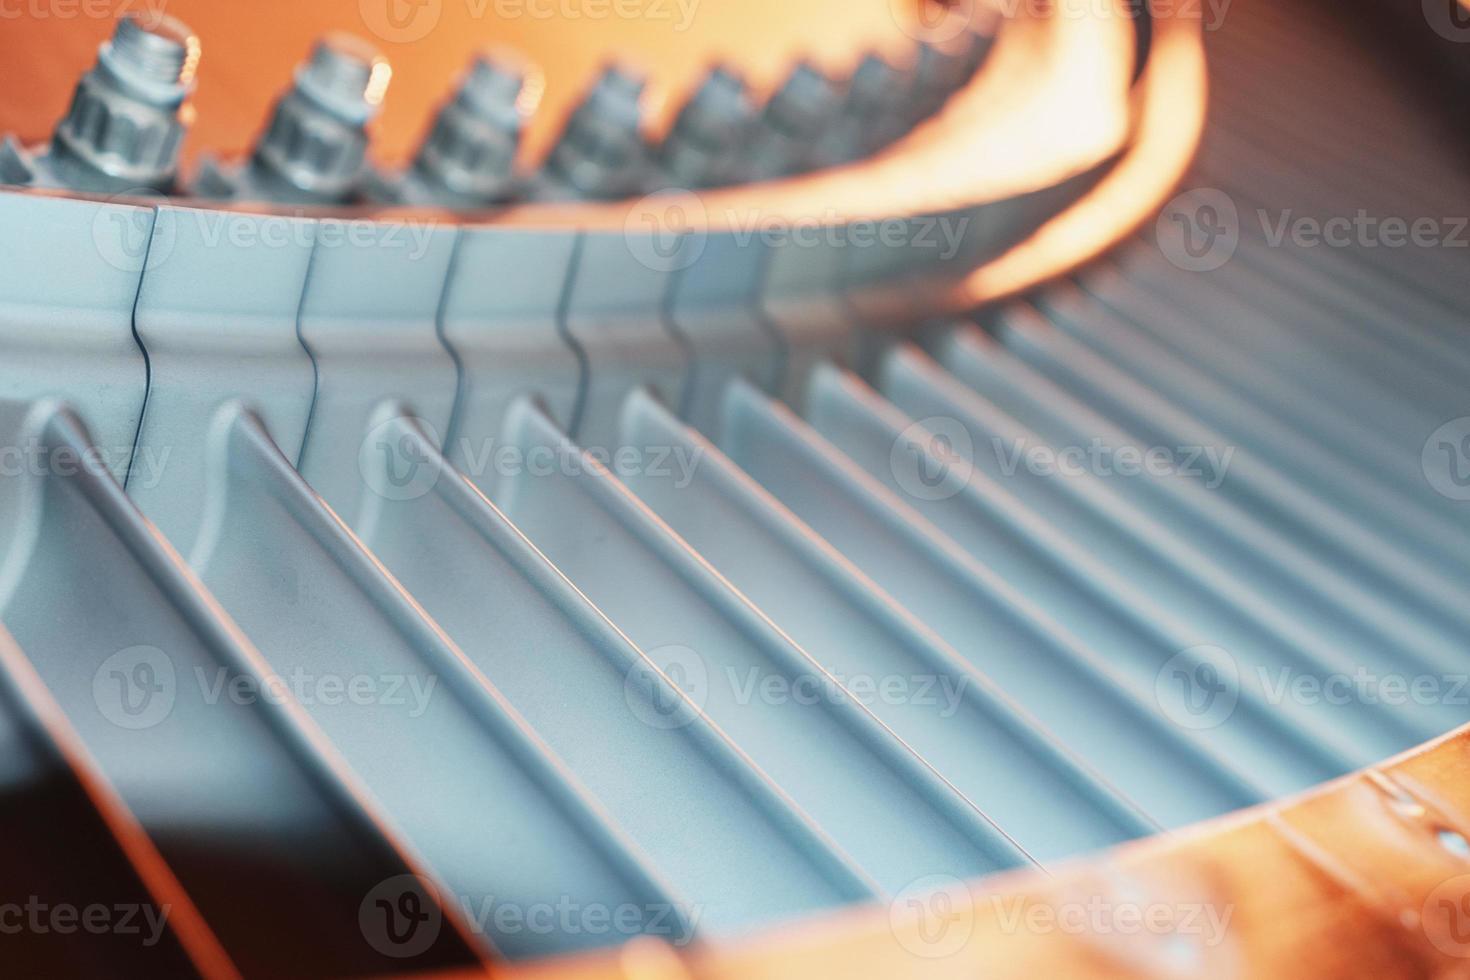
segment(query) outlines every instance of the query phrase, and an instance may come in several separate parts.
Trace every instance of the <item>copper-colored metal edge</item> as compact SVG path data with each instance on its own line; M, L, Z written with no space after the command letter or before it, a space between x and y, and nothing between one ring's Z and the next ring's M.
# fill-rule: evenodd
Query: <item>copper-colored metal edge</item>
M214 933L145 831L108 782L102 779L97 766L66 717L9 633L0 625L0 664L19 695L31 722L46 734L62 761L157 907L163 910L169 929L200 976L209 980L226 980L240 975Z
M1467 727L1374 768L1331 782L1298 797L1239 812L1180 832L1131 844L1048 875L1036 871L999 876L971 885L962 902L860 909L715 950L679 954L651 943L634 943L613 954L567 959L500 971L525 980L611 980L615 978L688 977L703 980L810 980L821 977L1022 980L1058 976L1291 976L1307 980L1355 975L1392 978L1462 975L1470 950L1463 910L1470 899L1470 731Z
M1029 291L1106 254L1155 218L1194 160L1204 131L1208 85L1201 26L1198 19L1180 15L1178 4L1153 0L1154 32L1148 61L1134 95L1134 136L1126 153L1084 197L1040 227L1032 236L992 261L972 271L936 303L938 310L964 311Z

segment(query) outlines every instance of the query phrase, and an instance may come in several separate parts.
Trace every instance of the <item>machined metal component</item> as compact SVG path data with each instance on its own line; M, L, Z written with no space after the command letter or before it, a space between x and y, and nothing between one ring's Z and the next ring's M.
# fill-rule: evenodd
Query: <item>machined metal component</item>
M964 85L975 65L973 60L977 53L982 57L984 52L958 38L945 41L920 40L916 46L913 70L913 80L909 101L909 125L915 125L938 112L953 93Z
M234 174L209 160L203 166L194 191L201 196L243 198L310 204L346 203L356 197L364 174L369 124L377 114L392 73L386 60L372 45L350 34L332 33L318 42L308 59L296 71L293 86L281 97L247 164Z
M642 97L646 87L645 77L625 64L608 64L581 103L569 117L562 134L546 160L544 197L571 196L595 199L614 199L635 194L643 187L648 172L649 155L642 131Z
M732 67L717 64L681 109L657 153L661 182L689 189L712 187L733 182L738 176L737 163L741 148L754 120L755 110L745 81Z
M118 20L113 37L99 47L97 63L79 80L67 113L56 126L49 149L33 160L12 140L0 152L0 182L64 187L84 191L113 194L134 191L167 191L173 188L188 115L185 108L200 54L199 41L183 22L165 15L127 15Z
M984 30L976 29L968 32L963 36L965 45L962 57L964 68L963 84L968 82L977 73L988 57L994 42L994 35Z
M903 132L909 81L903 72L877 52L870 52L863 59L853 73L844 102L836 120L823 134L815 153L814 162L821 166L830 166L863 158L889 144Z
M841 97L839 87L810 61L802 60L797 62L783 84L770 99L761 115L747 164L749 176L755 179L768 179L798 173L811 168L813 149L833 119Z
M398 175L374 175L368 195L375 199L395 203L436 204L469 207L500 203L517 196L522 184L515 168L525 119L533 112L545 84L540 71L509 49L493 49L476 54L453 95L439 111L410 168Z
M14 185L23 186L33 184L37 175L36 164L24 148L13 136L7 135L0 142L0 185Z

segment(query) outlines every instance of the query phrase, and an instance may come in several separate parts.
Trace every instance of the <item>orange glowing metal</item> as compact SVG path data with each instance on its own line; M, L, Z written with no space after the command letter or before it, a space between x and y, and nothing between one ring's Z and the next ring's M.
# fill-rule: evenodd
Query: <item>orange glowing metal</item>
M1142 87L1137 127L1129 154L1080 202L1042 226L1035 235L971 274L943 303L957 309L971 308L1033 287L1044 281L1066 274L1080 262L1103 253L1153 216L1187 171L1204 130L1208 75L1198 31L1177 20L1160 20Z

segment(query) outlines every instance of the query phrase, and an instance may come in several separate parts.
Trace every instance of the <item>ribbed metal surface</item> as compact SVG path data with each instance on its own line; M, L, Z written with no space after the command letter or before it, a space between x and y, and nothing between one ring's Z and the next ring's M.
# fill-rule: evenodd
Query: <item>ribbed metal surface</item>
M899 341L865 338L874 368L862 378L839 365L858 339L821 311L783 307L783 283L831 273L823 253L774 270L723 238L676 276L625 236L375 225L366 239L344 224L232 215L223 233L204 212L8 197L0 234L17 246L0 294L0 433L23 465L0 483L0 641L0 716L19 787L58 787L43 806L84 828L100 811L47 766L53 738L74 739L138 823L236 966L253 975L379 973L591 949L650 933L677 943L720 940L850 903L887 901L946 881L1054 862L1308 788L1460 725L1470 611L1470 363L1462 177L1436 151L1427 124L1366 73L1334 26L1250 4L1213 37L1215 123L1189 186L1145 237L1040 295ZM1359 212L1439 232L1436 245L1377 248L1356 225L1345 245L1291 243L1302 217L1355 216ZM13 676L34 671L74 735L33 725ZM144 892L107 835L79 834L99 879ZM145 956L181 960L156 970L214 969L196 939L172 937Z

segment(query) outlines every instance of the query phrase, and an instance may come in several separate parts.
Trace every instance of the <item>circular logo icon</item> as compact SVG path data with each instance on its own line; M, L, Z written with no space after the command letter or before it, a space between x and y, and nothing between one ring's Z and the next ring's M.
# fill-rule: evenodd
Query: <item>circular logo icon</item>
M1470 957L1470 874L1463 874L1444 880L1430 892L1421 908L1421 923L1426 936L1434 947L1447 956L1464 959Z
M1455 43L1470 43L1470 10L1459 0L1422 0L1422 9L1425 20L1433 31L1440 36Z
M1223 648L1211 645L1199 645L1180 652L1169 659L1157 673L1155 685L1156 700L1167 717L1183 729L1202 730L1218 727L1232 715L1239 700L1240 688L1238 666L1233 656Z
M1446 423L1434 431L1423 447L1421 459L1423 472L1431 487L1444 497L1458 501L1470 501L1470 415Z
M360 16L366 28L381 40L392 43L412 43L423 39L438 25L442 12L443 0L359 0Z
M680 645L666 645L647 651L647 660L640 658L631 665L625 676L624 695L630 709L639 720L653 728L667 730L683 728L696 717L688 702L701 710L705 705L709 690L709 676L707 664L698 653L689 647ZM660 673L687 697L687 701L669 688Z
M432 883L415 874L402 874L381 881L367 893L359 907L359 926L362 934L372 948L383 955L398 958L415 957L427 951L437 939L443 923L443 914L437 890Z
M157 210L144 202L152 199L165 204L167 197L150 188L137 188L113 196L98 204L92 220L91 233L94 246L106 264L126 273L138 273L161 266L171 255L177 239L176 223L180 218L180 212L173 209Z
M894 441L890 454L890 469L898 486L906 493L919 500L934 501L953 497L967 485L973 471L974 445L968 429L956 419L936 416L913 423L904 429Z
M670 189L647 195L633 205L625 219L624 236L630 252L641 265L655 272L671 272L683 270L694 264L703 253L707 242L707 213L702 200L697 194L686 190Z
M94 673L92 684L94 701L103 717L121 728L136 730L151 728L165 720L174 708L177 692L176 672L171 658L158 647L140 645L124 649L106 658Z
M434 448L441 444L438 434L430 424L420 418L395 416L374 425L365 436L359 447L358 464L360 473L367 487L381 498L392 501L405 501L422 497L434 488L441 474L440 460Z
M1170 263L1183 270L1193 272L1206 272L1221 268L1232 258L1239 244L1240 226L1238 209L1232 198L1223 191L1212 188L1197 188L1180 194L1167 204L1156 221L1156 239L1161 252Z
M913 40L941 44L948 42L970 30L976 22L978 0L953 0L947 3L938 3L927 0L889 0L890 15L901 31Z
M961 951L968 943L975 929L976 915L973 897L968 887L959 879L949 875L937 874L919 878L898 892L890 905L890 928L901 946L913 955L927 959L947 958Z

